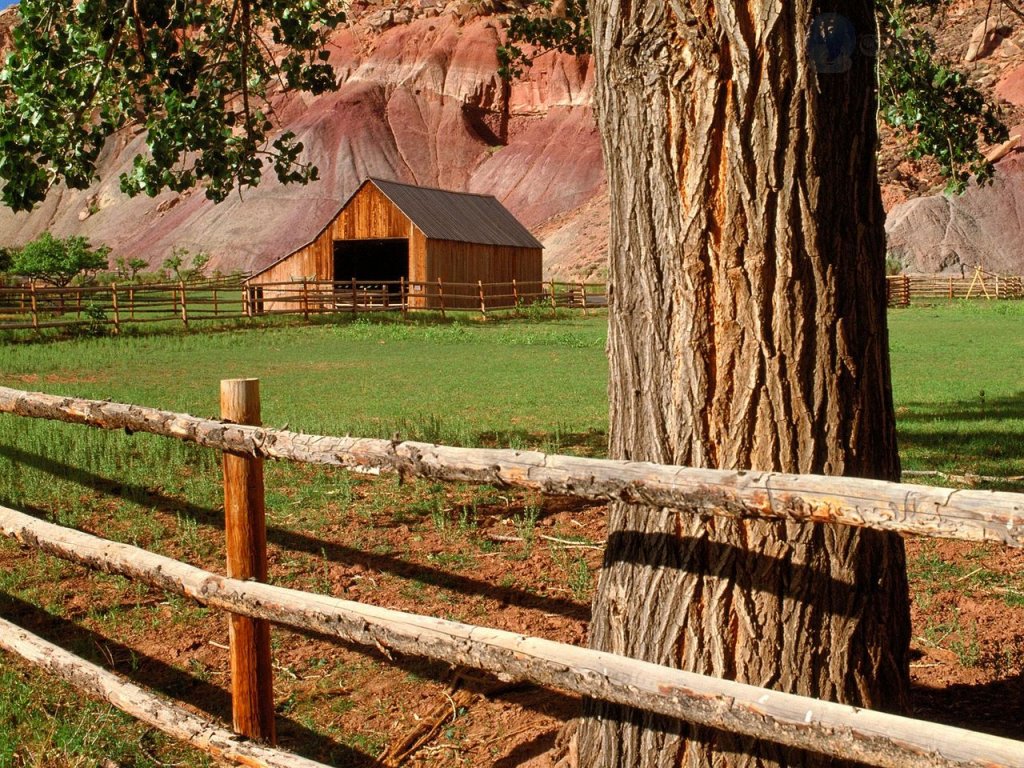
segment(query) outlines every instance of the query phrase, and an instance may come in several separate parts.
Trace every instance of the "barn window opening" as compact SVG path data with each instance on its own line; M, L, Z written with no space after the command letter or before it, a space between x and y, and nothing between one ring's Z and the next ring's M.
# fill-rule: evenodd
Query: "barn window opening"
M336 282L343 283L354 279L361 283L397 283L401 280L409 280L409 240L405 238L389 238L387 239L361 239L334 241L334 278ZM393 285L391 290L397 294L399 286Z

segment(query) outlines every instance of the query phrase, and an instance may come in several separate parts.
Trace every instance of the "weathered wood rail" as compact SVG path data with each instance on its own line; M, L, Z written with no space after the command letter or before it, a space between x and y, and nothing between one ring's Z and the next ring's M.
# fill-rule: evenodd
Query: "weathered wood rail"
M322 764L278 749L273 749L248 740L171 702L166 701L98 666L83 660L5 620L0 617L0 647L17 654L52 674L68 681L77 688L109 703L143 722L220 759L252 768L328 768Z
M166 557L49 523L0 505L0 532L49 554L99 570L132 578L220 609L334 637L354 643L488 671L507 681L526 681L796 747L889 768L971 766L1024 768L1024 743L865 709L784 693L501 630L396 611L375 606L248 581L227 578Z
M359 644L488 671L507 681L526 681L836 757L881 766L1024 768L1024 743L1016 741L766 689L501 630L439 619L218 575L144 550L59 526L0 505L0 533L49 554L99 570L132 578L250 620L270 621ZM710 470L550 455L522 451L455 448L421 443L308 435L112 402L49 395L0 387L0 413L176 438L223 451L228 458L273 459L398 472L403 475L516 487L592 499L621 499L704 514L838 524L1020 546L1024 495L945 489L858 479ZM64 652L47 648L18 629L0 637L0 646L17 652L119 706L138 704L138 691L129 691L112 675L102 687L93 671L82 672L82 660L52 661ZM194 745L246 765L306 766L285 755L273 763L222 749L223 738L206 743L186 735ZM245 504L252 522L262 514L262 482ZM259 424L258 407L241 419Z
M1024 546L1024 495L1004 492L962 490L852 478L745 471L714 470L544 454L531 451L462 448L364 438L318 436L276 429L233 424L141 406L29 392L0 387L0 412L111 429L162 435L220 450L266 458L363 469L372 468L439 480L516 487L595 500L617 499L720 516L787 520L796 522L833 523L944 538L995 542L1014 547Z

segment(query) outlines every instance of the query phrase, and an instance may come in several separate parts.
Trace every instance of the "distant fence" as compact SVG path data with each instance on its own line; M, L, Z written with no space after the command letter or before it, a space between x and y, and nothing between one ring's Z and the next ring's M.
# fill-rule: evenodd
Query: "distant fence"
M1024 299L1024 277L1001 275L977 270L970 276L919 275L904 274L887 277L887 301L889 307L905 307L915 302L948 299Z
M246 283L246 311L251 315L278 314L301 314L305 316L334 313L434 311L444 316L450 311L469 311L485 316L496 309L518 312L531 308L548 308L554 310L563 308L587 310L607 306L607 289L604 284L548 281L485 283L481 281L459 283L440 280L422 282L402 280L394 281L350 281L301 280L267 283Z
M607 306L606 285L558 282L508 283L477 283L349 281L341 282L312 280L250 285L237 277L214 280L151 284L119 284L61 287L30 285L0 288L0 331L94 326L111 327L116 334L125 324L173 322L188 326L191 321L231 319L271 315L317 316L342 313L433 311L444 317L450 312L469 312L485 316L499 309L517 314L528 311L570 309L587 311Z
M82 326L111 326L116 333L125 324L175 321L187 326L191 321L244 317L244 304L239 276L198 281L157 283L119 284L58 287L32 285L0 287L0 330L38 329Z

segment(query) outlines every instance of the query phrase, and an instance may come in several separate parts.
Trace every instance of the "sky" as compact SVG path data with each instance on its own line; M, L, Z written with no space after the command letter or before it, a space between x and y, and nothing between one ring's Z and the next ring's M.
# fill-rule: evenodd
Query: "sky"
M11 6L12 5L16 4L16 0L0 0L0 10Z

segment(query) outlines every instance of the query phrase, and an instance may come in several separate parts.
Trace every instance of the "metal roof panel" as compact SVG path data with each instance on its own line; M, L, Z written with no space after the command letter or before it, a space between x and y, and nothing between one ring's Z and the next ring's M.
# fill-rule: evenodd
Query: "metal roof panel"
M410 185L392 181L370 178L371 182L393 203L430 239L527 248L543 248L542 244L493 196L464 193Z

